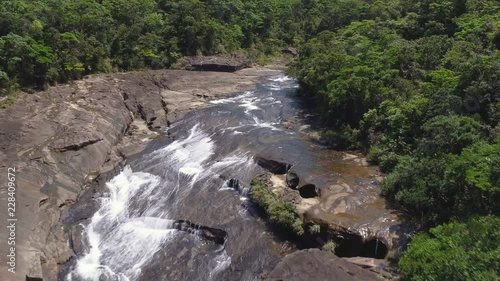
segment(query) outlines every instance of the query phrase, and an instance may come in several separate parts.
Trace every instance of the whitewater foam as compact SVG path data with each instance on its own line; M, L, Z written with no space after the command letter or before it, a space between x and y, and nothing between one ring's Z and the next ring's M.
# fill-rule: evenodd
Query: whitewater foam
M128 165L122 172L106 184L110 194L110 198L102 198L99 210L95 213L86 229L86 235L88 239L88 251L77 261L75 270L69 274L67 280L72 280L73 274L76 274L84 280L99 281L102 276L109 278L113 277L119 280L128 280L137 276L137 269L147 262L154 252L158 250L160 245L172 234L172 230L160 232L152 231L144 231L147 225L139 229L137 221L132 225L127 222L130 217L136 215L133 210L129 209L132 199L140 199L147 200L146 196L160 184L160 178L151 174L142 172L133 172ZM130 268L130 264L136 264L135 268Z

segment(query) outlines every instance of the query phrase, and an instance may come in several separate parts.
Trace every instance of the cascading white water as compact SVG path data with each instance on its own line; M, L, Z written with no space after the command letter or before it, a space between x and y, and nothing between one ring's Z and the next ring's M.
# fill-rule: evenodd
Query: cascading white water
M109 198L101 198L101 207L94 215L86 229L89 245L89 250L87 254L78 260L75 271L68 276L68 280L72 280L73 275L76 274L86 280L98 281L101 276L117 276L119 281L132 279L140 273L140 267L148 261L147 257L174 232L168 229L161 231L139 231L137 222L132 220L136 216L135 209L129 208L131 199L142 200L148 200L147 195L160 184L160 178L147 173L138 172L134 173L127 166L121 173L110 181L107 185L110 194ZM135 265L130 266L129 260L133 260ZM122 259L125 255L128 259ZM128 243L134 241L133 245Z
M69 281L82 280L96 281L105 280L138 280L144 268L158 251L168 249L168 245L178 235L187 235L173 228L173 224L179 217L174 207L185 203L186 199L195 196L200 190L212 188L221 175L229 171L237 171L242 174L250 172L255 166L251 153L242 148L216 154L217 149L221 150L225 147L219 147L214 138L222 135L229 130L234 135L250 133L257 128L271 130L278 130L279 115L272 120L262 120L252 112L264 112L259 103L269 106L280 106L281 102L272 97L255 97L252 91L233 98L212 101L214 105L233 105L249 117L232 126L223 127L218 124L208 127L199 122L192 126L187 136L174 141L164 147L143 155L141 159L141 165L154 173L133 171L128 165L119 174L106 184L110 197L99 198L99 208L85 228L87 251L79 258L65 279ZM209 263L208 279L213 279L231 264L231 258L224 248ZM271 80L270 89L291 78L281 76ZM220 188L220 183L216 192L230 192L231 188Z

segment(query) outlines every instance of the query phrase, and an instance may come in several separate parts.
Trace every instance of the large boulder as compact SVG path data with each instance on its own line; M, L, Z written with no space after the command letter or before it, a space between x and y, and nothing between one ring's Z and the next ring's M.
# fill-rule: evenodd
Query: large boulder
M225 56L195 56L187 58L190 65L194 70L203 71L234 72L246 68L251 67L252 63L248 58L244 58L233 56L229 57Z
M306 184L298 189L301 197L304 198L312 198L319 197L321 193L320 189L315 185L313 184Z
M261 156L256 156L255 159L256 162L259 166L273 174L282 174L280 175L286 174L291 167L292 165L290 164L271 159L266 158Z
M286 175L286 182L288 187L294 189L296 189L299 184L300 180L299 176L294 172L288 172Z

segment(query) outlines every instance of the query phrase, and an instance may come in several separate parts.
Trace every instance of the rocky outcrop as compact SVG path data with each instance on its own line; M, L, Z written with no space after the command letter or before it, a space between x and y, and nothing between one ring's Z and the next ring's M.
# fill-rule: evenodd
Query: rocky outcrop
M192 57L188 57L188 61L192 69L200 71L207 71L230 72L234 72L246 68L251 67L252 65L251 61L247 58L235 56L196 56Z
M334 241L336 245L335 253L343 257L368 257L383 259L390 255L396 255L403 250L408 241L411 230L407 225L401 223L396 213L387 207L384 201L379 195L379 185L381 178L376 174L377 170L371 170L360 156L348 153L332 152L337 154L329 155L323 165L328 168L324 171L315 169L298 162L291 165L277 160L260 157L255 158L256 163L269 172L267 172L255 178L275 195L278 200L292 205L296 214L300 217L304 226L305 232L299 241L302 247L315 248L321 248L330 241ZM346 177L351 183L342 182L342 177ZM340 173L334 173L334 169L342 169ZM327 161L336 161L333 165ZM312 227L317 230L311 232ZM326 155L325 151L320 155Z
M397 268L395 268L391 261L380 259L369 258L363 257L353 257L349 258L342 258L342 259L358 266L364 269L367 269L375 273L384 279L389 280L400 280L400 276L398 276Z
M289 164L278 161L272 159L268 159L264 157L260 156L256 156L255 159L256 163L263 168L274 174L286 174L291 167L291 165Z
M332 253L327 251L323 251L316 249L309 249L296 252L285 257L265 279L267 281L302 281L306 280L325 281L369 281L384 280L376 274L370 271L357 266L349 262L343 260Z
M288 172L294 179L299 178L297 188L308 187L310 192L303 192L297 203L296 195L291 202L306 224L322 227L318 244L318 235L311 237L312 243L308 247L319 247L326 241L334 239L338 246L336 253L345 257L361 256L382 258L389 256L397 255L402 252L409 240L413 231L410 225L401 221L399 213L388 205L384 198L380 197L380 190L383 177L377 167L369 165L365 157L358 153L332 150L328 140L321 132L322 128L318 127L318 117L313 107L308 109L306 100L304 109L293 116L282 121L281 125L288 129L293 131L311 143L311 150L316 156L313 162L307 160L306 153L302 153L302 159L293 158L293 153L289 153L287 161L294 165ZM292 198L286 192L281 199L285 200ZM314 198L303 198L310 196Z
M173 228L179 230L183 231L200 236L202 238L215 243L222 245L226 242L228 234L227 232L223 230L200 225L191 222L186 220L178 220L173 223Z
M5 255L0 256L0 279L13 281L30 279L56 280L59 265L71 259L74 254L69 245L82 242L64 232L61 222L71 204L84 189L102 173L113 170L118 163L144 149L149 141L157 137L157 131L162 130L192 110L206 106L208 100L254 87L261 76L277 74L273 69L246 69L236 73L221 73L163 70L93 76L67 85L53 87L46 91L33 94L20 94L16 104L0 111L0 182L7 183L7 168L16 167L16 216L17 220L16 231L16 274L7 273ZM1 232L0 248L7 249L6 232ZM1 209L7 210L6 192L1 191ZM0 212L0 219L6 221L7 212Z

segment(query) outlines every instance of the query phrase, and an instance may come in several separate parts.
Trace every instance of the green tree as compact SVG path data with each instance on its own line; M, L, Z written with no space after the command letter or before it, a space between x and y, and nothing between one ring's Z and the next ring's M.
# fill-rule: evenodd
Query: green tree
M463 281L500 280L500 269L498 265L500 258L500 218L489 216L472 219L464 223L454 222L431 229L429 234L422 234L415 236L406 253L399 263L403 277L408 280Z

